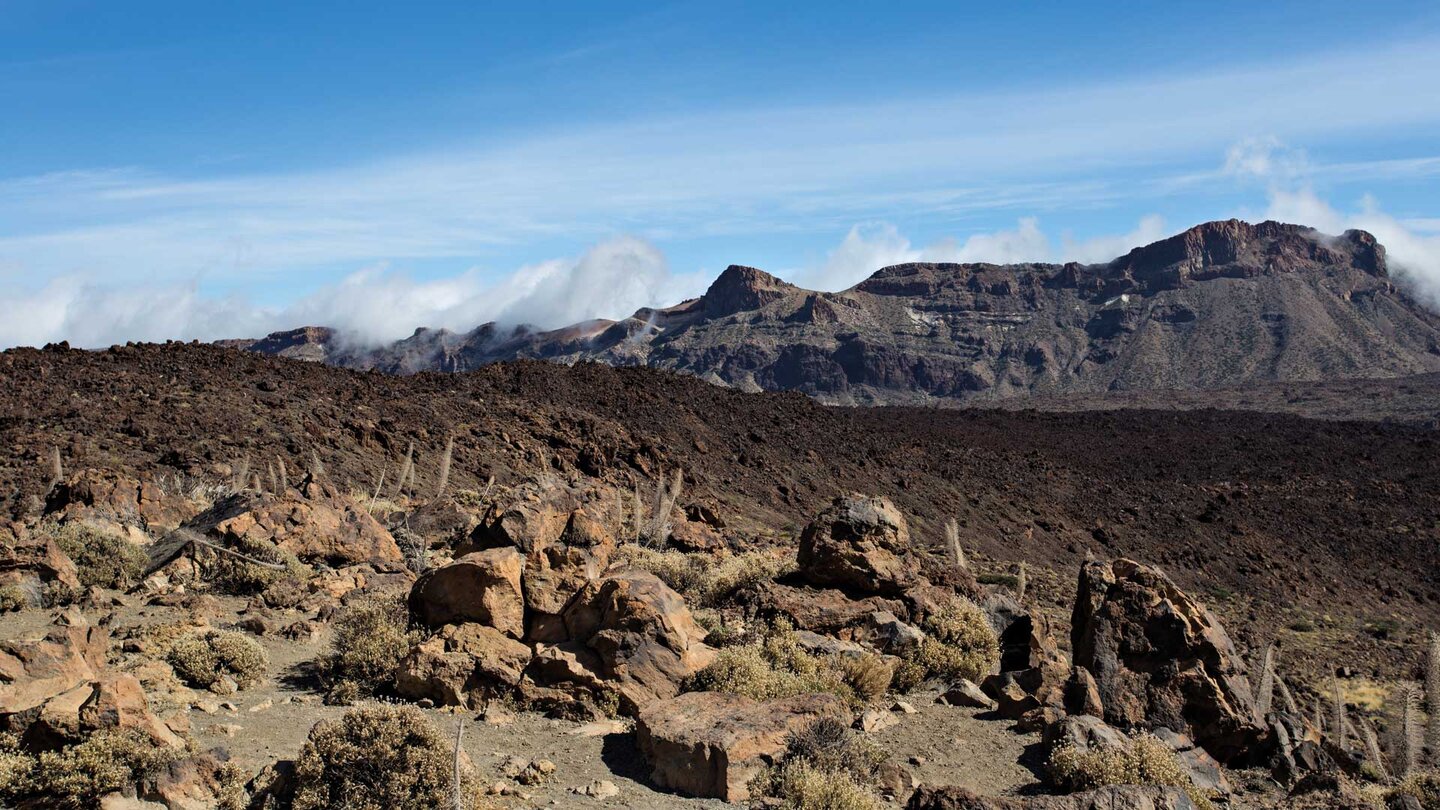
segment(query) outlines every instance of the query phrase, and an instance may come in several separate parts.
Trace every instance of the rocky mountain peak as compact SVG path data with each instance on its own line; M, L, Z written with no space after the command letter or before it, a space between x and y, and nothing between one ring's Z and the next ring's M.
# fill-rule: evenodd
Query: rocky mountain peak
M1111 263L1109 276L1130 279L1145 292L1181 288L1189 282L1221 278L1246 278L1348 266L1382 279L1387 275L1384 249L1371 234L1354 229L1334 238L1304 226L1268 221L1253 225L1237 219L1202 223L1172 237L1136 249Z
M710 317L721 317L738 312L756 309L768 303L800 289L768 273L753 267L731 264L711 285L702 298L705 314Z

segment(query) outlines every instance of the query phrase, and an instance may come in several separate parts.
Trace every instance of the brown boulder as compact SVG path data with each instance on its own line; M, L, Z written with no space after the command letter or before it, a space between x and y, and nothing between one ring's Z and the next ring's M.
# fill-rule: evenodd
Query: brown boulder
M37 593L44 584L56 582L77 591L80 587L77 570L74 564L52 539L33 537L20 523L0 523L0 585L17 585L31 589Z
M782 618L788 620L794 627L822 634L859 637L869 635L872 615L878 612L887 612L893 615L906 615L905 605L901 601L875 596L854 600L838 589L813 589L770 582L761 586L747 602L753 603L758 613L765 618Z
M583 508L572 512L557 542L532 549L526 554L524 575L527 638L538 642L555 643L567 637L559 614L573 595L600 576L607 568L616 546L615 538L602 521Z
M497 689L510 689L518 685L521 675L532 656L531 648L492 627L471 623L462 625L448 625L440 633L413 648L396 672L396 691L402 696L417 700L429 699L440 705L472 705L471 695L478 692L484 698Z
M447 565L427 571L416 580L410 592L409 606L412 617L426 626L437 627L447 624L476 622L493 627L516 639L524 636L524 598L521 585L522 557L516 548L497 548L468 554Z
M185 524L187 528L218 539L222 545L261 546L272 544L306 562L320 562L336 567L366 562L396 564L402 562L402 554L391 534L363 509L329 485L307 481L300 489L288 491L282 498L267 493L245 492L230 496Z
M864 594L899 594L922 581L920 561L912 551L908 527L902 514L887 498L849 494L838 498L806 527L801 536L798 557L799 571L809 583L821 587L837 587Z
M633 714L648 703L677 695L680 683L713 661L716 651L703 643L706 633L696 624L682 597L650 573L627 569L587 585L573 596L560 614L567 640L592 652L599 666L593 670L619 694L621 710Z
M1266 734L1253 720L1254 706L1243 663L1219 620L1157 569L1124 559L1109 563L1091 560L1082 567L1072 622L1072 646L1075 665L1086 669L1094 678L1107 722L1125 730L1166 728L1190 736L1211 755L1228 764L1261 755L1255 747Z
M687 795L739 802L749 799L748 781L764 768L786 751L787 736L821 717L834 717L848 722L850 713L842 701L830 694L812 694L761 702L737 695L709 692L694 692L651 704L637 716L636 742L652 769L652 780L658 785Z
M80 625L54 627L44 638L36 640L17 639L0 642L0 723L15 731L24 730L16 727L17 721L26 726L30 718L18 719L18 715L28 715L52 698L95 680L106 663L108 637L104 629Z

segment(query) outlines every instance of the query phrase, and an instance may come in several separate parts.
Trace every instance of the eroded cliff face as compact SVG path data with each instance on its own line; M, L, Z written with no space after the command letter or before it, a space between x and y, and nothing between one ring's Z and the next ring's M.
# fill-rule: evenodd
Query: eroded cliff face
M669 308L641 310L623 321L591 321L551 332L486 324L466 334L420 329L410 338L370 351L332 350L334 335L319 329L274 336L249 347L266 353L281 345L292 356L390 372L461 371L499 360L529 358L650 366L695 374L713 382L747 389L797 390L831 403L914 403L934 400L997 401L1038 394L1231 387L1263 382L1388 377L1440 371L1440 317L1420 306L1389 278L1383 246L1363 231L1327 236L1300 225L1230 221L1205 223L1101 265L913 263L884 268L849 290L833 293L805 290L752 267L730 266L702 297Z

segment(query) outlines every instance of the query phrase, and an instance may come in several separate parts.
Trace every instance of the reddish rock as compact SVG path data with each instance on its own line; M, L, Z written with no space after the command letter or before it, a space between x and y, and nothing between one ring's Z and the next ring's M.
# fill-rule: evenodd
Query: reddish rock
M396 673L396 692L414 700L429 699L440 705L473 705L470 695L478 691L484 698L497 691L516 687L533 654L529 647L492 627L471 623L446 626L439 634L414 647Z
M49 699L93 681L105 666L109 638L102 628L74 625L53 628L42 640L11 640L0 642L0 719L36 710Z
M524 636L524 599L521 583L523 559L516 548L497 548L468 554L447 565L425 572L415 583L410 592L409 605L412 617L426 626L437 627L453 623L476 622L493 627L516 639Z
M763 702L736 695L710 692L692 692L646 706L636 719L636 742L651 767L651 777L658 786L693 796L740 802L749 799L748 781L785 751L788 735L823 717L833 717L849 722L849 712L844 703L831 694L813 694Z
M274 545L307 562L320 562L336 567L366 562L392 564L401 563L402 555L392 536L362 508L327 484L307 482L297 490L289 490L283 498L265 493L246 492L232 495L186 524L186 528L208 535L226 545Z

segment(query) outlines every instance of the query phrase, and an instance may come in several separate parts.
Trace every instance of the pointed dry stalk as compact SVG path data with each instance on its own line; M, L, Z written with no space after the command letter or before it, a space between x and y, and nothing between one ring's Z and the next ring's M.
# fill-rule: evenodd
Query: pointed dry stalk
M1273 665L1274 647L1273 643L1266 647L1262 656L1256 683L1254 687L1255 699L1255 721L1263 726L1266 724L1272 702L1274 687L1274 678Z
M241 459L233 474L231 484L233 490L237 492L244 491L247 487L249 483L249 462L248 457Z
M278 478L273 464L267 462L266 466L267 470L267 477L270 491L276 494L280 494L278 486Z
M968 563L960 540L958 522L952 518L947 521L945 528L946 542L955 566L960 570L968 570Z
M1333 731L1336 745L1343 749L1347 748L1346 725L1346 715L1344 695L1338 677L1332 674L1332 686L1333 694L1332 717Z
M376 502L379 498L385 481L386 470L382 467L374 492L367 505L367 512L373 514Z
M1298 717L1300 712L1296 699L1283 678L1276 672L1274 676L1276 688L1280 694L1285 705L1285 709L1287 713Z
M1440 764L1440 634L1432 631L1428 636L1428 646L1425 679L1425 708L1428 713L1425 740L1426 745L1431 753L1432 764Z
M53 445L50 460L50 469L51 477L50 488L52 489L57 486L63 481L64 473L60 447Z
M1395 769L1399 778L1405 778L1419 769L1423 750L1425 732L1420 719L1422 704L1422 691L1418 684L1404 683L1396 691L1399 712L1394 760Z
M414 441L409 442L409 443L396 480L393 496L398 499L402 495L407 478L413 470Z
M457 729L453 757L453 790L452 801L454 810L465 810L465 805L463 791L462 768L462 745L465 719L463 715L457 720Z
M1366 717L1360 716L1359 721L1360 731L1366 754L1368 760L1373 761L1382 778L1389 779L1389 772L1385 765L1383 754L1373 727Z
M288 490L288 481L287 468L283 458L277 456L278 485L279 487L277 494L283 496Z
M435 497L437 500L442 497L448 484L450 474L455 441L454 436L450 435L441 460Z
M1314 713L1313 724L1316 732L1323 736L1326 734L1325 709L1323 701L1317 696L1314 702Z
M1028 586L1027 567L1023 562L1018 565L1018 571L1016 577L1016 587L1017 601L1024 602L1027 594Z
M317 480L325 475L326 470L324 465L320 458L317 450L312 449L311 466L310 473L312 480Z
M662 546L671 531L671 516L680 496L683 483L683 469L676 468L672 484L667 488L663 471L657 479L654 510L644 539L652 546Z

